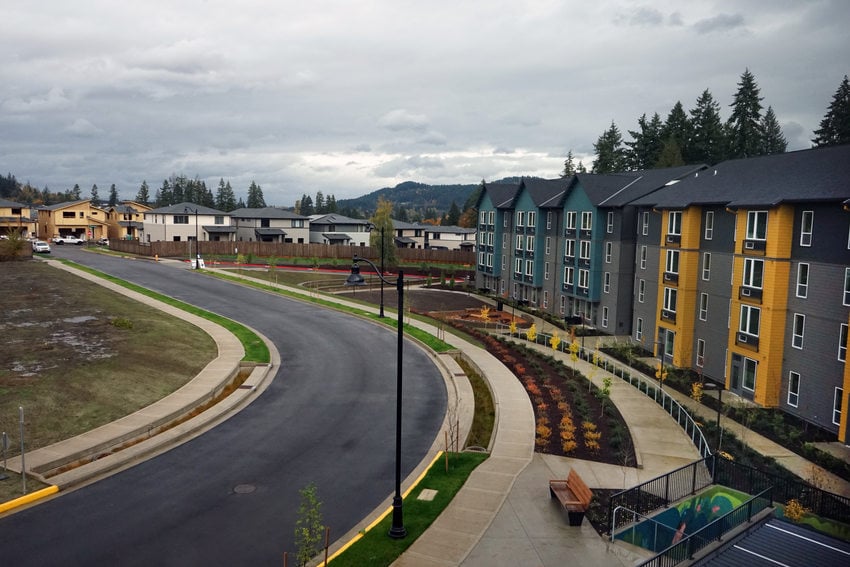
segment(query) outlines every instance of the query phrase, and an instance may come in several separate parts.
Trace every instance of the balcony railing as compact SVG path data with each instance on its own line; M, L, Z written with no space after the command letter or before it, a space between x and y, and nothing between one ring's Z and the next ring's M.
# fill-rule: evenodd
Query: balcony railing
M739 299L748 300L752 300L761 303L762 295L762 290L757 288L743 286L739 288Z
M762 240L754 240L748 239L743 241L743 250L745 253L750 251L759 252L764 252L766 247L766 241Z
M678 284L679 277L678 273L668 272L664 272L663 277L663 281L665 282Z

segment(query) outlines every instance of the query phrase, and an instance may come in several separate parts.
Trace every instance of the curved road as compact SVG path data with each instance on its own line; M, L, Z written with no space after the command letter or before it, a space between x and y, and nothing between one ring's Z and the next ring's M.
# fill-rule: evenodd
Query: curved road
M245 323L266 335L277 345L283 359L272 384L257 400L221 425L195 439L121 473L0 520L0 556L4 565L228 565L281 565L284 550L295 560L294 528L302 487L315 482L325 524L330 526L332 540L343 535L391 494L394 483L395 386L395 333L359 319L154 262L112 258L75 249L53 247L56 254ZM439 430L447 406L443 378L423 351L405 342L403 407L404 415L402 475L407 476L427 452Z

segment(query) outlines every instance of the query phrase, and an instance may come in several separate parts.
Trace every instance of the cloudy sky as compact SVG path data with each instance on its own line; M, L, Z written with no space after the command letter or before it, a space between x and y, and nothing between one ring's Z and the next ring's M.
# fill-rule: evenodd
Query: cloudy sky
M792 149L806 148L844 75L850 73L850 2L843 0L626 1L620 0L280 1L149 0L138 2L44 0L40 2L0 1L0 169L41 188L64 191L78 182L85 196L96 183L103 198L114 182L122 198L133 198L144 179L154 189L173 173L204 179L213 190L224 177L243 198L252 180L261 185L268 204L290 206L303 194L319 191L343 200L407 180L439 184L472 183L514 175L558 176L568 150L590 167L595 139L614 121L626 137L642 113L666 115L677 99L689 110L704 89L710 89L726 117L741 74L749 67L759 84L765 107L772 104Z

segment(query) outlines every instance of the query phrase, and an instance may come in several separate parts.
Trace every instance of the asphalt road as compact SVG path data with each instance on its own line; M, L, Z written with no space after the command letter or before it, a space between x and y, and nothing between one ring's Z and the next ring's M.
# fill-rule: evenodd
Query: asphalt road
M277 346L283 359L273 383L255 402L223 424L193 440L123 472L0 520L0 565L146 565L281 565L284 550L295 555L294 533L300 490L312 481L316 486L325 525L331 526L331 540L342 536L392 493L394 483L395 381L396 333L352 317L151 261L120 259L89 253L74 247L53 247L55 256L66 257L247 324L269 337ZM404 355L404 416L402 473L405 477L423 458L438 432L446 407L446 392L440 373L421 350L406 341Z

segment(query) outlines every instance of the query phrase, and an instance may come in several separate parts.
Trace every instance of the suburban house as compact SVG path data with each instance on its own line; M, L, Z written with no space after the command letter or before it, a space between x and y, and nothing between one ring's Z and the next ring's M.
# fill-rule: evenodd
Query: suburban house
M322 215L310 215L309 224L310 243L358 246L369 246L369 232L371 224L368 220L356 219L333 213Z
M38 219L37 234L39 238L47 240L59 236L75 236L84 240L94 240L104 237L108 237L107 230L108 226L107 211L93 205L90 199L59 203L38 208Z
M144 228L144 213L152 208L151 207L132 201L124 201L121 204L107 208L108 238L115 240L139 240Z
M394 234L394 239L397 247L402 248L461 250L474 251L476 230L472 229L453 226L444 226L405 222L392 219Z
M26 238L36 233L36 219L33 218L33 211L32 207L7 200L0 199L0 234L4 235L9 233L16 232L22 237Z
M502 297L511 298L574 323L590 324L609 334L626 335L656 354L665 364L691 369L763 407L776 407L832 432L847 444L850 368L847 364L848 328L850 324L850 185L850 145L728 161L709 168L703 165L609 175L580 174L560 180L523 180L517 184L485 184L479 200L476 285Z
M290 211L274 207L266 207L264 208L243 208L231 211L231 223L236 228L235 237L237 241L249 241L287 243L310 243L310 218L296 214Z
M233 241L237 229L231 225L231 215L218 210L188 202L184 202L155 209L148 210L143 213L143 233L142 240L146 242L163 241Z

